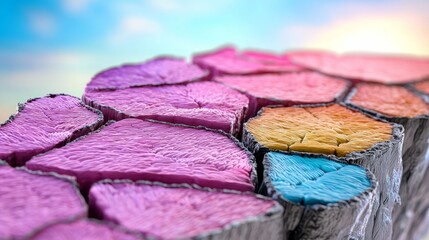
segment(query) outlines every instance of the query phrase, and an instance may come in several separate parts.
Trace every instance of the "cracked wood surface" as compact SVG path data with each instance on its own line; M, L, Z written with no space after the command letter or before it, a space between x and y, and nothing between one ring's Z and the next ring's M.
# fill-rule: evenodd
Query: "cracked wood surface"
M292 72L305 70L303 67L291 63L287 57L283 56L255 51L248 51L240 53L233 47L225 47L211 52L194 55L193 62L203 68L211 71L212 75L241 75L261 73L269 73Z
M56 94L30 100L26 103L19 106L18 113L10 118L6 123L0 126L0 158L6 161L13 166L23 166L27 160L36 155L47 151L55 147L63 145L72 140L98 128L102 124L103 118L101 112L95 110L83 104L78 98L66 95Z
M309 51L301 53L296 51L285 55L290 58L292 62L298 65L322 72L329 75L342 77L356 81L365 81L382 83L387 84L403 84L422 80L429 77L429 59L408 56L404 56L367 54L348 54L338 55L327 52L314 52Z
M368 149L373 145L380 142L389 141L391 137L392 128L390 124L378 121L370 118L360 113L335 104L335 105L316 107L304 107L264 108L261 115L249 120L245 125L246 130L253 135L259 144L272 150L277 150L307 152L330 154L334 154L338 156L345 156L349 153L363 151Z
M263 182L267 189L267 194L281 203L285 210L284 217L285 239L336 239L340 240L347 239L364 239L368 224L376 198L377 183L373 173L358 166L341 163L332 159L303 153L294 154L279 152L270 152L265 155L264 162L264 178Z
M146 121L137 119L125 119L106 126L100 130L75 141L63 147L32 158L26 165L31 170L51 171L75 177L84 190L88 190L91 184L102 179L124 179L157 181L169 183L183 183L196 184L207 187L233 189L245 191L252 191L254 187L251 181L252 165L252 159L246 151L229 137L220 133L207 130Z
M270 179L272 186L288 200L295 203L305 205L326 204L349 200L359 195L370 188L371 184L368 178L366 170L361 167L342 163L330 160L326 158L309 158L295 155L291 155L275 152L270 152L265 160L270 162L270 171L268 175Z
M101 110L108 120L118 120L129 117L133 117L143 119L150 119L175 123L179 123L194 126L204 126L209 128L222 130L228 133L235 135L239 132L242 122L248 107L249 101L246 96L221 84L212 82L197 82L184 85L178 85L151 87L141 87L122 89L111 91L86 91L83 97L83 101L89 105Z
M66 179L58 178L52 175L30 172L23 169L15 169L6 165L0 166L0 204L1 208L0 221L0 238L5 239L25 239L41 229L57 223L73 221L77 219L85 218L87 214L87 206L79 192L70 179Z
M202 80L209 74L195 65L186 63L186 61L182 59L169 57L159 57L142 63L136 64L128 64L108 69L99 73L91 79L86 88L87 90L120 89L132 87L145 86L165 85L172 84L180 84Z
M355 89L348 100L348 102L365 109L380 113L388 117L401 117L412 118L421 115L429 115L429 106L424 101L424 100L409 90L402 86L390 86L378 84L366 84L362 83L356 85Z
M249 108L249 116L252 117L263 107L269 105L280 104L286 106L298 104L323 103L330 103L340 99L348 89L349 83L341 79L335 78L312 72L298 72L300 73L277 74L266 74L243 76L226 76L216 77L215 80L239 91L247 95L250 101Z
M268 239L273 240L280 239L282 222L282 209L275 201L252 194L197 189L184 186L170 187L166 185L162 185L125 182L107 182L95 184L91 189L89 196L91 206L96 209L101 218L110 221L121 224L129 229L140 232L146 235L163 239L181 239L185 238L210 239Z

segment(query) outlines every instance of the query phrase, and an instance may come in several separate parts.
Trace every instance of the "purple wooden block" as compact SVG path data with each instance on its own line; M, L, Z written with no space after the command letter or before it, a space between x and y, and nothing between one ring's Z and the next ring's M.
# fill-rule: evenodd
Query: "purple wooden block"
M252 191L254 186L250 175L254 174L253 163L253 156L245 150L237 140L218 132L202 129L198 129L168 124L158 123L135 119L126 119L111 124L92 134L86 136L63 147L32 158L26 165L29 169L45 171L51 171L63 174L75 176L85 192L91 184L102 179L125 179L158 181L168 183L183 183L196 184L208 187L233 189L245 191Z
M185 83L207 79L208 74L209 73L195 65L186 63L185 60L176 58L166 57L161 57L138 64L129 64L111 68L97 74L87 86L87 90L118 89L131 87L160 85Z
M107 119L114 120L119 120L124 118L133 117L143 119L149 119L184 124L192 126L202 126L214 129L218 129L234 135L238 134L249 104L248 98L244 95L219 83L211 82L198 82L181 85L130 88L111 91L91 91L87 90L83 96L83 100L89 105L101 110Z
M47 151L55 147L60 146L97 128L103 123L103 117L100 111L91 108L83 104L78 98L62 94L56 94L30 100L20 106L17 114L12 116L8 121L0 126L0 159L4 160L13 166L19 166L24 165L27 160L36 155Z
M294 64L289 60L287 56L282 56L271 53L259 51L253 51L238 52L234 47L228 46L207 53L197 54L193 56L193 62L202 68L210 71L212 76L227 75L246 75L266 73L280 73L301 71L306 70L302 67Z
M110 182L96 183L91 189L89 197L90 206L97 211L100 218L117 223L128 229L140 232L147 236L162 239L229 239L240 240L259 239L274 240L281 239L283 228L282 216L283 208L276 202L270 199L250 193L242 193L234 191L222 191L207 189L202 189L184 184L178 185L168 185L145 182L134 183L122 181Z
M30 172L24 169L15 169L3 164L0 168L0 205L1 209L0 220L0 239L22 239L28 237L38 230L56 223L72 221L86 217L87 212L87 207L84 200L71 180L66 178L38 173Z

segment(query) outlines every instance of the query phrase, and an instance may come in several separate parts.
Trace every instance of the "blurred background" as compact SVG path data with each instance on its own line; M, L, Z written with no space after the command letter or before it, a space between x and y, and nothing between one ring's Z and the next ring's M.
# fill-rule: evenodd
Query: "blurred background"
M375 52L429 56L429 0L394 1L390 0L319 1L305 0L290 1L286 0L247 1L141 0L120 1L106 0L36 0L30 1L0 0L0 123L16 111L17 102L24 102L29 98L42 96L48 93L68 93L80 97L86 84L94 74L105 68L127 62L138 62L159 55L167 54L188 57L193 53L208 50L226 44L234 44L241 49L248 48L262 49L277 52L298 48L312 48L332 50L337 52L356 51Z

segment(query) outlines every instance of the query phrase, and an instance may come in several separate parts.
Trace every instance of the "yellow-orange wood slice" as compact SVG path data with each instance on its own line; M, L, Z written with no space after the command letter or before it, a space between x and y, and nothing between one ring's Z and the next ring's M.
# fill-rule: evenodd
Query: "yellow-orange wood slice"
M271 150L277 150L306 152L326 154L334 154L338 156L344 156L350 153L367 150L377 143L391 140L392 130L392 125L384 122L378 121L359 112L354 111L337 104L317 107L290 107L264 108L261 115L252 119L247 122L245 127L247 131L251 133L259 144Z
M423 100L423 99L413 93L409 90L401 86L390 86L378 84L358 84L355 89L355 93L349 100L349 102L356 106L382 114L389 117L407 117L412 118L421 115L425 115L429 114L429 107Z

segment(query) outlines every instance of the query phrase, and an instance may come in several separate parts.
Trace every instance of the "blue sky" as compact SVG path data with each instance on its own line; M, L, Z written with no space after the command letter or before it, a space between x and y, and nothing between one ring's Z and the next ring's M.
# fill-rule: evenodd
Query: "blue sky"
M233 43L239 45L282 50L287 43L281 38L279 30L284 24L299 22L303 24L307 23L329 21L328 16L315 17L319 11L320 6L311 5L309 1L241 1L186 1L155 0L147 1L102 1L80 0L50 1L26 1L20 2L7 0L2 3L0 13L2 34L0 40L2 46L13 50L26 48L51 49L77 49L81 51L105 54L107 50L112 54L127 51L131 55L170 53L182 55L186 55L196 51L218 46L225 43Z
M246 1L146 0L117 1L109 0L50 0L29 1L1 0L0 5L0 122L15 111L16 103L52 92L63 92L80 96L87 81L97 72L104 68L126 62L138 62L155 56L168 54L189 57L192 53L214 48L227 44L234 44L241 48L255 48L278 52L295 48L321 48L339 52L356 51L386 52L415 54L429 56L429 20L429 0L395 1L387 0L371 1L367 0L343 1L336 0L318 1L311 0L283 1L279 0L255 1Z

